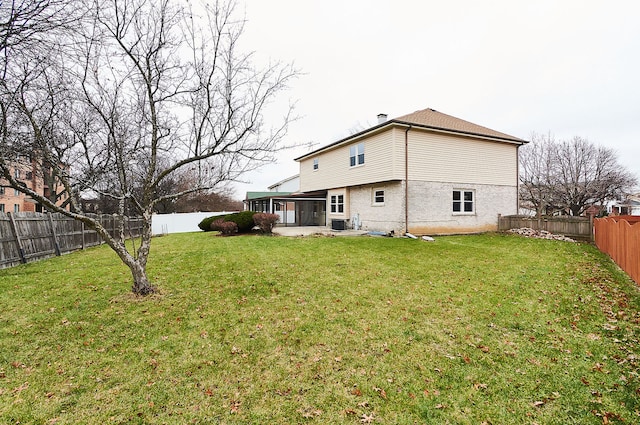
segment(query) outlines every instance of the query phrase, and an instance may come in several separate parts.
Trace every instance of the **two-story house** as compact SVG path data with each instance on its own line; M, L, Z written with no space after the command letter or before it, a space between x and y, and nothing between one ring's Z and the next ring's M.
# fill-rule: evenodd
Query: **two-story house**
M295 197L312 196L324 202L319 208L325 222L319 224L340 228L351 228L389 232L397 234L411 233L416 235L478 232L496 230L498 215L516 214L518 210L518 148L527 142L522 139L477 125L432 109L425 109L389 120L384 114L379 115L377 125L296 158L300 167L300 188Z

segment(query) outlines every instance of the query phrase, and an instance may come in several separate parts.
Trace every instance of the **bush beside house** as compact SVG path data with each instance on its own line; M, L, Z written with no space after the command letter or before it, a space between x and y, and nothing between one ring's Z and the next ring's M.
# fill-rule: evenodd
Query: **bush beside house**
M253 217L256 213L252 211L244 211L237 213L229 214L222 217L218 216L207 217L201 221L198 225L199 228L204 231L219 231L224 234L239 233L247 233L251 231L256 224L255 223ZM233 226L224 224L229 222L234 223L237 230L233 231Z
M255 224L263 233L270 234L272 233L273 229L280 218L278 214L264 213L256 213L253 217Z

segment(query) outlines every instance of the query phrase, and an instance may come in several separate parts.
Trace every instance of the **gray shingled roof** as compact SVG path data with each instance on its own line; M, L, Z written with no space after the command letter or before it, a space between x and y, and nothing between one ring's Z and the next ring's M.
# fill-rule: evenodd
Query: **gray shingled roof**
M427 108L386 121L363 131L332 143L294 159L299 160L335 146L342 144L369 132L386 126L395 125L410 125L440 131L444 131L468 135L487 137L492 139L521 144L528 143L527 141L510 135L487 128L440 112L430 108Z

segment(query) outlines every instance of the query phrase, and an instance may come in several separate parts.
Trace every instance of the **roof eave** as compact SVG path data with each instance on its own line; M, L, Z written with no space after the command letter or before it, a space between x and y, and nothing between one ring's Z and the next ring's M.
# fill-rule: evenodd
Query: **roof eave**
M294 158L295 162L301 160L305 158L333 148L338 146L358 139L362 137L371 133L376 132L386 126L391 126L394 122L394 120L390 120L364 130L337 141L296 158Z
M404 121L392 119L337 141L296 158L293 160L298 161L320 153L357 140L372 133L377 132L387 127L394 127L392 126L419 128L450 134L471 136L504 143L523 145L530 142L514 137L502 137L458 130L449 129Z
M450 129L440 127L414 123L403 121L393 120L397 123L406 126L417 127L452 134L459 134L483 138L489 140L493 140L503 142L511 143L520 145L524 144L529 143L528 141L514 137L504 137L492 135L473 132L469 132L460 130Z

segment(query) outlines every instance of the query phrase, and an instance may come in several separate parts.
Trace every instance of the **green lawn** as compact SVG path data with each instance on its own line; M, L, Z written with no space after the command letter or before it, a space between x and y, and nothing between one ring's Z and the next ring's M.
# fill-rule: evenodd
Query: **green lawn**
M498 235L440 237L435 243L395 238L352 238L217 237L209 233L175 234L154 239L148 271L162 292L144 300L130 296L130 274L106 246L0 272L0 424L227 423L532 424L599 424L640 422L640 295L637 287L605 256L589 245Z

